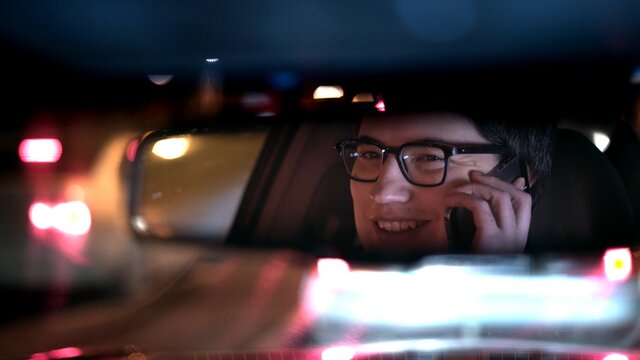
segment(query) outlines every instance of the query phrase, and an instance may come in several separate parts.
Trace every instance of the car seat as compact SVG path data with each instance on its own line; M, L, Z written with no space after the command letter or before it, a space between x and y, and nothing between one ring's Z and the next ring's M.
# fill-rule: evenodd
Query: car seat
M612 163L618 172L626 189L631 201L634 214L634 221L636 228L636 239L640 241L640 139L636 136L636 132L628 122L621 122L612 134L610 145L605 153Z
M541 252L590 251L619 246L634 246L633 231L634 225L631 204L621 180L611 162L583 135L575 130L565 129L558 129L550 179L532 215L532 220L527 247L528 252Z

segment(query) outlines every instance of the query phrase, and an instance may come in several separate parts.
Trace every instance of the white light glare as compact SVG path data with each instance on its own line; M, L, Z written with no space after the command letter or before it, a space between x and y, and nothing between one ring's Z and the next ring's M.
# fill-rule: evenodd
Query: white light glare
M603 360L629 360L629 357L625 355L617 353L610 353L603 358Z
M139 216L135 216L132 221L132 225L137 231L142 232L146 232L146 231L148 227L146 221L141 217L143 216L137 215Z
M217 58L207 58L206 61L208 63L215 63L219 61L219 59Z
M31 205L29 211L29 217L31 222L33 226L39 229L43 230L47 229L52 226L51 220L52 218L52 208L43 203L37 202Z
M80 201L73 201L56 204L52 207L40 202L33 203L29 210L29 217L33 226L39 229L44 230L48 229L52 227L64 233L71 235L83 235L89 232L91 225L91 217L90 210L84 202Z
M318 260L317 264L317 268L320 280L331 281L339 281L345 277L349 273L350 269L348 264L345 260L336 258L324 258Z
M597 148L602 152L604 152L608 147L610 143L610 138L605 134L601 132L594 132L593 135L593 141Z
M507 324L512 323L524 323L533 321L557 324L601 324L615 322L628 316L630 312L629 305L615 298L609 298L604 290L610 285L602 281L564 276L518 277L476 273L472 269L444 266L428 266L412 273L392 271L378 272L351 270L340 276L338 281L325 281L320 272L315 282L311 283L308 291L310 311L324 317L376 324L391 324L408 326L441 325L472 321Z
M342 87L338 86L318 86L315 90L312 97L316 100L323 99L329 99L341 98L345 95Z
M330 347L322 351L322 360L350 360L354 358L356 353L354 348L347 346L338 346L334 347Z
M160 140L155 143L152 149L152 153L156 155L161 158L169 160L175 159L183 156L187 152L189 145L189 140L184 137L176 137Z
M89 210L85 203L81 201L71 201L73 202L60 203L53 208L54 222L54 226L59 230L70 235L81 235L85 234L89 231L91 224L91 215Z

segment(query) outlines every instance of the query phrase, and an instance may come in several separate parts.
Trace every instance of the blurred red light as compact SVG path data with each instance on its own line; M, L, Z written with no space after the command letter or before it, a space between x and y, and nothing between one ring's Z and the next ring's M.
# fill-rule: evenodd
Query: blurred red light
M603 264L605 276L611 281L625 281L630 277L632 270L632 257L630 249L626 248L619 248L617 249L610 249L606 251L603 257Z
M62 144L58 139L54 139L26 139L21 142L18 150L20 159L24 162L31 163L54 163L58 161L62 154Z
M67 347L69 348L65 348L53 350L48 353L51 359L61 359L77 357L81 356L83 354L81 350L81 349L74 347Z
M386 111L386 107L384 102L385 101L381 100L377 102L375 106L378 111L380 112L384 112Z
M29 360L49 360L49 358L46 354L42 353L35 353L30 356Z
M126 148L126 156L128 160L128 161L133 162L135 159L136 152L139 145L139 140L134 140L130 142L129 142Z

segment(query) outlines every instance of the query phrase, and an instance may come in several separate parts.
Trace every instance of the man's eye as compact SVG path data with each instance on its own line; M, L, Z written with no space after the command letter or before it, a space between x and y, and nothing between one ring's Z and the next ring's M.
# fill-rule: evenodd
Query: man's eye
M379 153L371 151L367 151L365 152L361 152L359 155L359 157L367 160L372 160L379 159L380 155Z
M418 161L425 162L437 162L444 161L444 158L441 157L437 155L429 154L422 154L416 157L417 162Z

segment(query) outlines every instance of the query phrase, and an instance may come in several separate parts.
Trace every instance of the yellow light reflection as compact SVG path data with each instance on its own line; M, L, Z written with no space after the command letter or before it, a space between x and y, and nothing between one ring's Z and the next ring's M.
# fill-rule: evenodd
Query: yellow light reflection
M320 86L315 89L313 96L314 100L323 99L341 98L345 95L342 87L338 86Z
M359 93L355 95L352 100L353 103L370 102L374 102L374 98L372 93Z
M187 152L189 145L189 139L185 137L175 137L161 140L155 143L152 149L152 153L161 158L169 160L178 158L183 156Z
M85 199L85 192L82 186L78 184L71 184L66 187L65 192L65 199L70 200L84 201Z

